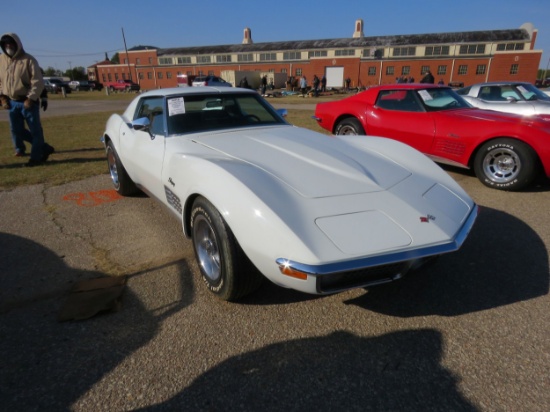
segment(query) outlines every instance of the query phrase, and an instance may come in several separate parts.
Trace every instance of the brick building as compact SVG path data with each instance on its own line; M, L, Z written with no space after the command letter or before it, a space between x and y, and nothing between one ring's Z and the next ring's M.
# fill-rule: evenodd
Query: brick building
M219 75L226 70L243 71L258 71L266 73L283 73L288 77L299 78L304 75L311 81L314 75L327 76L329 87L342 88L347 77L351 78L351 87L367 87L373 85L393 83L400 77L411 77L418 82L428 69L433 74L436 82L470 84L493 80L535 81L543 50L535 50L535 44L538 32L531 23L525 23L518 29L387 36L363 36L363 20L356 20L352 38L253 43L251 29L245 27L242 44L169 48L139 47L119 52L120 64L102 62L88 68L89 78L102 82L131 79L140 84L142 90L171 87L176 87L178 73L193 76L212 74Z

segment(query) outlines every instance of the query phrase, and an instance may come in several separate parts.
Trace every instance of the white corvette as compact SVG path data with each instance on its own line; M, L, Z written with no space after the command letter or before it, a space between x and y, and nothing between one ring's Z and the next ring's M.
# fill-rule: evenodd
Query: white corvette
M457 250L465 240L477 216L478 208L464 190L431 160L408 146L389 139L347 136L333 137L290 125L257 92L243 89L202 87L154 90L137 96L122 115L115 114L110 117L103 138L111 177L117 192L128 196L140 189L163 203L182 223L184 235L191 238L202 276L209 289L223 300L235 300L255 290L265 276L278 285L313 294L327 294L396 280L432 257Z

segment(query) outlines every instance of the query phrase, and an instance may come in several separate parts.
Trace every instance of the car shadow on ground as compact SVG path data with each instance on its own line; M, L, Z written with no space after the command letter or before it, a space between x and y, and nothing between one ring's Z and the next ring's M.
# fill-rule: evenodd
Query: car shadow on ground
M441 256L435 263L410 274L400 281L368 289L368 293L346 302L373 311L399 317L408 317L432 315L455 316L494 308L539 297L549 293L549 267L548 254L545 244L535 231L522 221L504 212L489 208L483 207L474 228L462 248L457 252Z
M448 410L473 411L477 410L460 392L457 386L459 378L441 365L443 341L441 333L432 329L399 331L372 338L363 338L347 332L339 331L323 337L297 339L274 344L227 359L198 377L183 391L163 403L139 409L143 411L170 410L208 411L339 411L383 411L393 410L422 411Z
M35 242L10 234L0 233L0 261L2 265L2 288L0 292L0 338L0 396L4 410L71 410L77 400L126 358L155 337L163 320L191 304L194 297L191 272L184 261L174 262L175 270L180 276L181 299L164 306L153 313L145 307L129 286L123 293L123 309L115 313L108 313L80 322L57 322L57 317L69 289L76 281L107 276L100 272L73 269L65 264L63 257ZM141 275L137 273L127 277Z

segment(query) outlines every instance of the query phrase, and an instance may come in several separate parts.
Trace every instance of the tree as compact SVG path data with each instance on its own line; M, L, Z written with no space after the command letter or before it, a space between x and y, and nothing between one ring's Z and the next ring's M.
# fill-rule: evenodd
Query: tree
M87 80L87 75L86 71L84 67L79 66L65 71L63 74L64 77L67 77L73 80Z
M117 53L119 52L115 53L112 57L110 61L112 62L110 63L116 64L120 64L120 62L119 53Z
M49 77L57 77L62 76L62 73L58 70L50 66L44 70L44 76Z

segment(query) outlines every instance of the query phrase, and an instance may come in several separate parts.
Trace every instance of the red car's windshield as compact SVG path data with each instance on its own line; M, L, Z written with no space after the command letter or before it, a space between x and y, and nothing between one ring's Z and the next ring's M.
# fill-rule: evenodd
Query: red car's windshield
M428 88L424 89L381 90L376 101L376 106L389 110L406 111L439 111L450 110L460 108L468 108L472 106L450 88Z

